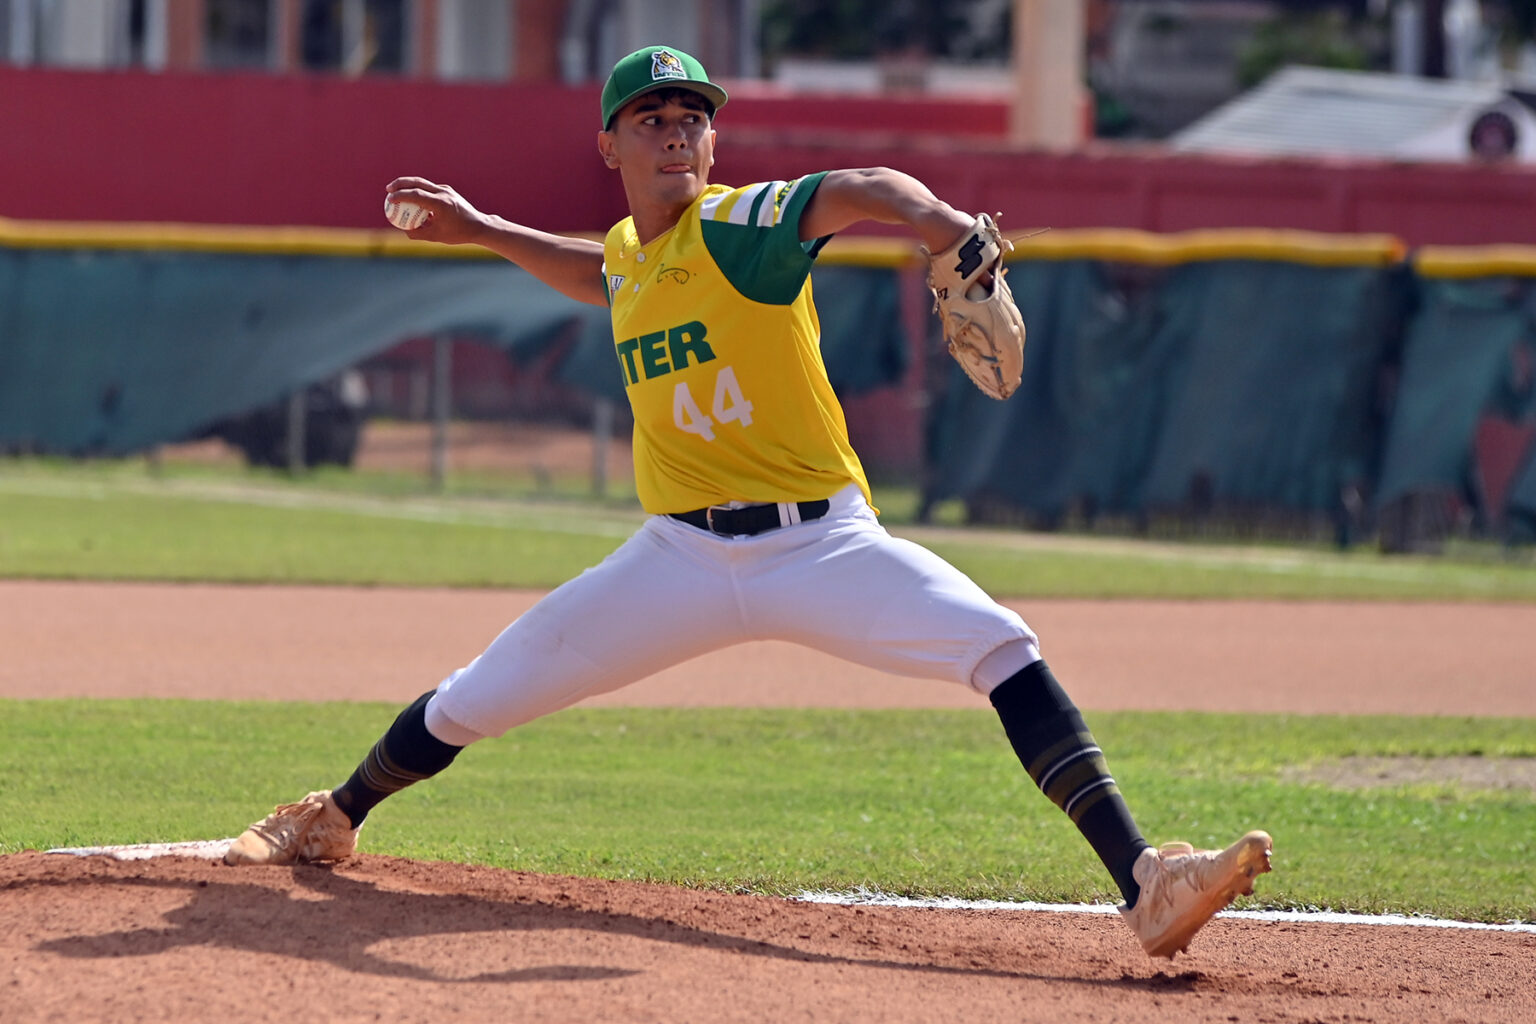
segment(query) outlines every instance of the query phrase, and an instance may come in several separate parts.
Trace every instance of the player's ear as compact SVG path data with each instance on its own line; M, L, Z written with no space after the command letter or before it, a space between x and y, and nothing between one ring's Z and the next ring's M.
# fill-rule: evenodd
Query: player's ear
M710 166L714 166L715 158L714 151L717 139L717 133L715 129L711 128L709 133L710 141Z
M618 157L615 149L613 133L602 129L598 134L597 141L599 151L606 166L611 169L615 169L619 166Z

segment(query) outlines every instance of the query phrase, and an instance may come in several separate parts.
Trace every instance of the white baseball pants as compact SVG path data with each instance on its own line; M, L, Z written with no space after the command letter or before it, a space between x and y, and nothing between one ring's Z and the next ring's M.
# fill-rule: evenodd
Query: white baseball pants
M612 691L695 656L749 640L787 640L892 674L959 682L985 692L1038 656L1035 636L1018 614L994 602L972 580L926 548L886 533L854 484L833 495L826 516L748 537L722 537L664 516L653 516L604 561L554 590L505 629L480 656L442 681L427 708L427 728L442 741L459 745L497 734L600 693Z

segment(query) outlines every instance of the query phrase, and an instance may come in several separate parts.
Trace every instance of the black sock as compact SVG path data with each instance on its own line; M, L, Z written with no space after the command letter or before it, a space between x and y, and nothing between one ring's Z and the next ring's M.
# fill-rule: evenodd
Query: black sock
M432 776L446 768L463 748L445 743L430 734L425 725L425 708L434 691L428 691L403 711L345 783L331 792L336 804L349 818L354 828L360 826L370 810L391 794Z
M1131 873L1138 853L1150 845L1141 835L1109 770L1104 757L1078 710L1042 660L1034 662L998 686L990 697L1013 747L1026 770L1049 799L1069 815L1109 871L1129 907L1134 905L1141 889Z

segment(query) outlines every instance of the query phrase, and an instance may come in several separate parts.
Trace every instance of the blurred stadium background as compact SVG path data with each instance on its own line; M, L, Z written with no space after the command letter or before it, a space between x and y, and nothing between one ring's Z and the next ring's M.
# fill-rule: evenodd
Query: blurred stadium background
M1525 546L1536 530L1536 0L843 0L0 0L0 173L12 186L0 203L0 451L106 457L226 451L263 465L370 464L392 451L434 483L459 467L498 468L497 448L533 451L534 476L585 465L594 491L623 490L628 422L602 313L549 296L514 268L467 253L425 251L382 225L381 189L400 173L449 181L483 208L554 231L599 233L624 215L621 192L593 154L598 88L618 55L663 39L699 56L729 90L715 180L743 183L838 166L885 164L915 173L957 206L998 212L1021 243L1010 273L1031 331L1024 392L1002 407L981 400L942 354L911 245L878 231L834 245L815 275L829 369L871 471L920 490L920 511L958 501L969 519L1043 529L1290 538L1426 552L1457 536Z

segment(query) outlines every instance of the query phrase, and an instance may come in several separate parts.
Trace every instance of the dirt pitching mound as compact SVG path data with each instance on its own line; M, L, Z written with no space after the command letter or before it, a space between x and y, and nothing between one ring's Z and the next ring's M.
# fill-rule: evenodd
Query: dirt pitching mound
M1141 1021L1529 1021L1529 967L1536 955L1536 935L1218 920L1172 965L1147 960L1115 916L837 906L363 855L334 868L235 868L179 856L136 861L27 852L0 858L0 1000L7 1021L69 1020L734 1021L1136 1020Z

